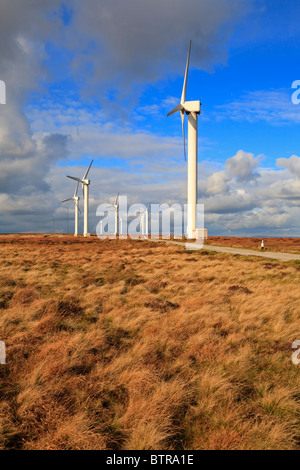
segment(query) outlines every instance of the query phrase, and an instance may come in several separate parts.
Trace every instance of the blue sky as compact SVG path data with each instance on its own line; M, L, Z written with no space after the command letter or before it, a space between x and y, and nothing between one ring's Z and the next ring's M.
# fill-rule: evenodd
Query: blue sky
M0 162L2 169L0 180L0 231L50 231L55 217L57 231L66 231L66 209L59 202L74 193L72 183L66 179L66 174L80 175L93 157L94 163L91 173L91 232L97 224L96 209L101 202L112 202L117 192L128 195L129 203L186 202L186 169L183 153L180 119L178 115L165 116L180 100L189 38L192 43L187 100L201 99L202 111L199 120L199 180L198 201L204 203L206 225L211 235L300 236L300 142L299 137L300 107L292 103L292 81L300 79L299 62L300 32L298 25L300 6L298 1L242 0L151 0L106 1L102 0L34 1L25 7L23 1L0 2L0 78L7 84L7 104L0 107Z

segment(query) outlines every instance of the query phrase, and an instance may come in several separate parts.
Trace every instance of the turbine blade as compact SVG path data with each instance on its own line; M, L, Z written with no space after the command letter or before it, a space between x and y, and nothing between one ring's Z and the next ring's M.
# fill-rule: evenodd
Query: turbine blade
M184 109L181 103L180 104L176 106L173 110L168 113L167 116L168 117L173 114L179 111L182 111Z
M90 170L91 166L93 162L93 160L92 160L83 178L83 180L86 179L87 176Z
M118 206L119 194L119 192L118 192L115 203L115 206Z
M70 176L67 176L67 177L76 181L80 183L84 183L83 182L81 179L74 177Z
M181 111L182 130L183 136L184 155L185 160L186 162L186 154L185 137L185 118L184 111Z
M181 104L185 103L186 97L187 82L189 65L191 46L191 42L190 40L188 54L186 65L184 80L182 93L181 100Z
M78 187L79 186L79 182L77 182L76 191L75 189L74 195L74 199L77 195Z
M73 197L62 201L60 202L62 203L73 200L74 198Z

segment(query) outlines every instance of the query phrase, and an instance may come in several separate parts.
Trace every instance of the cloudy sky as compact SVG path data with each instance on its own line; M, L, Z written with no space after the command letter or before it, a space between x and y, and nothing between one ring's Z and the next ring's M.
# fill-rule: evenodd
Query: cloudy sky
M300 32L299 23L300 5L298 0L84 0L0 0L0 79L6 83L6 104L0 104L0 232L49 231L64 231L73 229L73 205L59 202L73 195L74 185L65 175L81 176L92 158L90 231L94 233L97 222L96 211L98 204L113 202L117 192L127 195L130 203L186 203L186 164L184 160L180 119L179 114L165 116L178 102L181 94L188 44L192 39L192 46L187 100L202 100L202 112L199 118L198 201L205 205L205 225L211 235L300 236L300 105L292 103L292 95L297 98L297 89L292 88L293 81L300 80Z

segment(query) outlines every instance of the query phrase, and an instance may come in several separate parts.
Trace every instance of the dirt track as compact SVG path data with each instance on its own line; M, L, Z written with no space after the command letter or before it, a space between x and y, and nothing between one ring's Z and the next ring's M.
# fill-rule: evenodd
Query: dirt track
M236 248L227 247L223 246L203 245L195 243L185 243L186 249L191 250L197 250L204 249L208 251L212 251L217 252L234 254L246 256L255 256L278 260L281 261L287 261L300 260L300 255L280 252L276 252L258 251L248 249ZM183 245L183 243L174 241L166 240L150 240L152 241L172 243L174 244Z
M205 250L218 252L235 254L247 256L257 256L261 257L274 259L282 261L300 260L300 255L293 254L280 252L276 252L256 251L247 249L235 248L214 246L210 245L204 245ZM190 244L185 244L188 245Z

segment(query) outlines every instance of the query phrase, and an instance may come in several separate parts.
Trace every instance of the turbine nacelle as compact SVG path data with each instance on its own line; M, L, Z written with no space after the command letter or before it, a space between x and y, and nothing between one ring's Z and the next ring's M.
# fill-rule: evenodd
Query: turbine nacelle
M86 186L90 185L90 180L88 179L83 179L81 180L80 178L69 176L67 176L67 177L76 181L79 183L81 183L81 185L88 185Z
M66 200L61 201L61 203L62 203L74 200L76 203L80 200L80 197L78 196L74 196L74 197L66 199Z
M192 112L199 114L200 114L201 110L201 102L199 101L186 101L182 103L181 103L178 105L171 111L167 114L167 118L168 117L173 114L180 111L183 116L184 113L188 114Z
M79 183L81 183L82 187L84 185L88 186L90 184L90 180L86 178L90 170L91 166L93 162L93 160L92 160L89 166L82 179L78 178L79 177L67 176L67 177L76 181Z
M186 114L193 113L195 113L200 114L201 110L201 102L199 101L187 101L183 103L183 107Z

